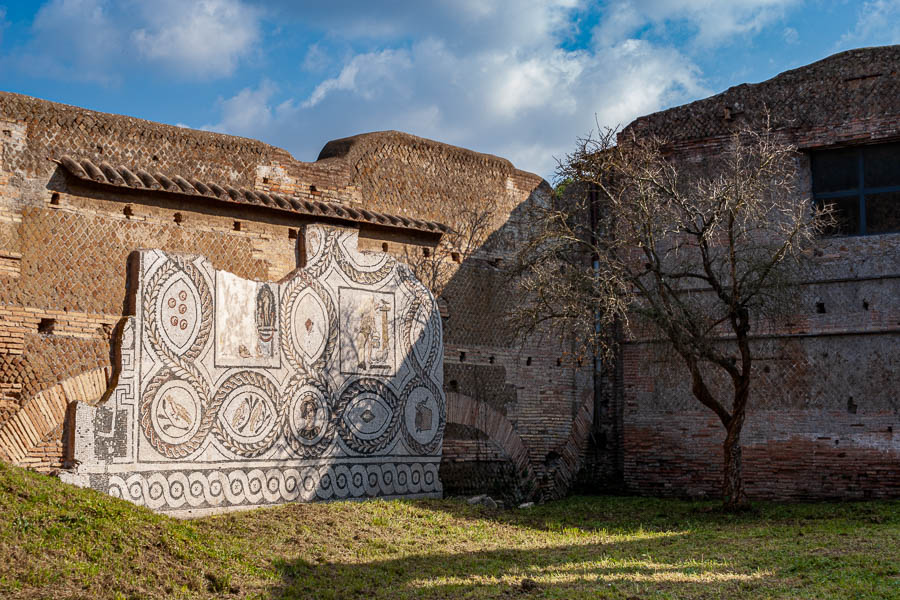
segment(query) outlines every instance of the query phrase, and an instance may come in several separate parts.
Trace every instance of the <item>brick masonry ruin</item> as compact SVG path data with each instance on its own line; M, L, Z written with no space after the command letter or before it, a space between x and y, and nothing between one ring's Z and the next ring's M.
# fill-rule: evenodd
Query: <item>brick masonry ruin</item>
M813 270L797 291L794 312L781 330L759 333L754 340L755 361L748 414L743 433L745 483L750 497L785 499L898 497L900 493L900 232L824 237L816 250ZM768 121L780 140L797 146L803 196L797 201L808 201L811 184L810 153L834 148L860 149L900 141L900 46L850 50L757 84L744 84L707 99L639 118L627 127L621 135L658 135L669 141L675 157L696 163L719 150L736 128L745 125L761 129ZM619 470L623 489L639 494L716 497L721 491L723 427L713 413L694 400L683 364L671 360L653 340L632 340L623 347L618 371L605 381L605 394L613 399L610 422L617 425ZM890 168L900 175L900 152L896 152ZM900 209L900 200L893 199L895 215ZM720 380L719 390L731 387Z
M630 340L616 363L597 371L568 359L572 346L548 337L516 342L502 317L516 301L503 270L524 233L519 216L530 203L548 199L549 184L499 158L396 132L370 133L327 143L314 163L297 161L285 151L254 140L168 126L2 93L0 110L0 459L50 473L76 466L75 405L96 405L114 384L116 336L136 308L128 305L138 281L127 273L128 256L139 249L205 257L208 272L229 272L239 280L276 283L307 262L305 228L316 224L356 229L359 251L384 252L401 261L438 248L446 231L438 223L453 227L461 207L495 206L485 243L457 266L438 300L443 328L446 419L439 476L446 494L488 491L516 497L552 498L572 489L694 496L716 495L720 479L722 429L690 397L684 374L649 340ZM819 250L817 274L798 293L796 317L785 330L759 337L755 401L744 434L747 487L751 496L775 498L880 497L900 494L900 364L900 233L826 238ZM625 131L665 135L682 158L699 161L718 150L737 125L760 125L766 115L783 139L797 145L809 189L809 153L822 148L859 147L900 140L900 47L848 51L755 85L740 85L714 97L637 119Z
M276 282L309 261L304 240L307 226L317 224L357 229L358 251L383 252L400 261L433 249L441 243L442 223L452 227L460 207L495 204L486 242L457 266L440 297L447 421L439 476L446 494L493 487L520 495L562 494L578 469L593 405L590 370L560 360L569 348L543 339L516 344L502 317L513 299L503 272L521 234L515 215L525 203L546 198L551 189L540 177L517 170L507 160L396 132L373 133L327 143L315 163L298 162L284 151L253 140L174 127L57 104L13 94L0 94L0 431L0 459L45 472L65 471L76 466L73 403L97 404L114 382L116 336L123 319L136 314L129 301L137 281L127 273L128 257L141 248L205 257L211 268L246 280Z

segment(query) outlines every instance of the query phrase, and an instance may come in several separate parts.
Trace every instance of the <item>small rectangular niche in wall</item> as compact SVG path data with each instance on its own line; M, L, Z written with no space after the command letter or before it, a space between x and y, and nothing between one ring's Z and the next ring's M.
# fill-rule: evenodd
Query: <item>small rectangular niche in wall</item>
M236 220L233 224L233 230L236 231L241 231L242 229L242 225L241 221Z
M53 334L56 324L56 320L49 318L41 318L38 324L38 333L47 334Z

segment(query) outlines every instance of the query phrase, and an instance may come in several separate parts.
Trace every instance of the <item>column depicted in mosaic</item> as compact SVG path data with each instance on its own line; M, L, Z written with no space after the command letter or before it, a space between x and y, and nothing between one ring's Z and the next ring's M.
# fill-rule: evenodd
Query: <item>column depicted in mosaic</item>
M192 514L286 502L368 497L417 497L441 495L438 473L446 415L443 378L441 322L434 298L405 265L384 254L357 252L356 231L309 225L305 234L308 264L277 283L246 280L216 269L203 257L167 254L156 250L138 252L132 270L135 316L123 319L118 338L119 371L115 383L99 406L77 405L74 422L74 470L62 475L65 480L112 494L160 511Z

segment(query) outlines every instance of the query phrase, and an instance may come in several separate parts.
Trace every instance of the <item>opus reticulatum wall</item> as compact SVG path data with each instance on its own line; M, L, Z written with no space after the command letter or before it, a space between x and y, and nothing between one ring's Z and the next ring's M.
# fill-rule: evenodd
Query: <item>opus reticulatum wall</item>
M283 150L255 140L176 127L0 92L0 460L54 474L74 468L71 403L97 404L114 382L118 322L135 312L122 300L133 296L137 278L127 275L128 255L140 249L204 256L214 267L247 279L276 282L307 261L304 227L318 223L357 229L359 249L387 254L402 262L435 250L446 230L433 221L455 228L457 216L476 206L493 205L486 243L453 266L453 275L440 297L448 413L441 463L441 481L447 494L463 493L473 489L521 490L536 497L563 494L580 464L593 409L590 369L565 360L566 345L553 340L515 341L502 316L516 299L503 272L522 232L516 216L517 208L548 197L551 187L536 175L518 170L505 159L398 132L378 132L328 142L314 162L300 162Z
M384 496L393 497L441 496L438 474L446 416L440 318L434 298L403 264L383 253L357 252L357 231L309 225L305 233L308 263L277 283L249 280L212 267L206 258L153 251L137 251L132 268L135 316L123 319L117 351L119 359L116 385L99 405L76 404L74 452L77 468L62 475L65 480L122 497L154 509L182 515L284 502Z
M900 497L900 233L895 229L874 234L828 235L819 240L803 283L797 287L792 311L777 328L752 332L754 355L750 405L742 434L744 479L748 495L757 498L804 500L819 498ZM900 45L846 51L755 84L742 84L705 99L642 117L625 127L623 137L655 135L668 141L674 158L696 164L719 152L738 128L770 126L778 140L796 146L800 180L797 202L812 202L812 154L887 147L900 139ZM693 397L686 367L654 339L630 339L623 346L618 376L609 382L619 396L623 487L638 494L716 497L721 493L724 429L716 417ZM722 378L711 378L713 388L727 398L731 385ZM897 153L885 171L900 174L900 157ZM900 213L900 198L893 199L893 215Z

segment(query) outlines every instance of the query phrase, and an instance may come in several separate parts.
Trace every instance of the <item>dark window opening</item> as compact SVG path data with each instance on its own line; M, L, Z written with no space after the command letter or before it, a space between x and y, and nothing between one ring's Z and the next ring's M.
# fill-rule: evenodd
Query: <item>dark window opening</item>
M531 366L532 362L532 357L527 357L526 362L526 366Z
M182 223L184 219L182 214L178 212L177 211L174 215L174 221L177 225L178 224Z
M561 460L561 456L558 452L554 451L550 451L545 457L544 461L545 465L551 465Z
M60 198L60 194L57 192L53 192L51 195L50 204L53 205L59 205Z
M830 206L834 212L836 223L826 233L832 235L861 235L900 232L900 142L851 148L817 151L811 152L812 191L817 206Z
M459 360L460 362L464 362L466 359L466 352L460 352L459 356Z
M240 221L234 221L233 226L233 230L236 231L241 231L242 229L242 225Z
M296 229L289 228L288 231L288 238L291 239L297 239L298 235L298 233Z
M461 263L461 256L459 252L451 252L451 257L452 261L457 263Z
M56 319L45 318L41 318L38 324L38 332L44 334L52 334L54 331L56 323Z
M388 252L389 246L387 242L383 242L382 245L382 251L384 252Z
M423 256L426 257L426 258L431 256L431 252L430 248L424 247L422 248L423 254Z
M123 209L123 215L127 217L131 217L134 215L132 207L130 205L126 205Z

